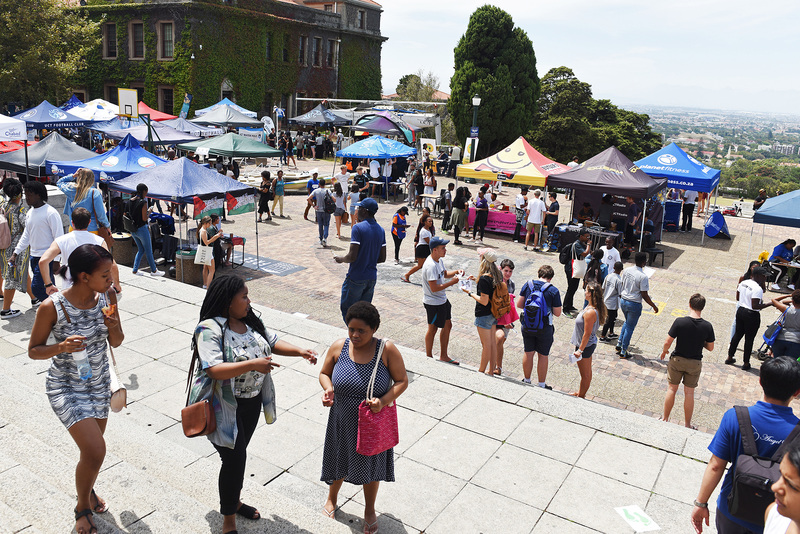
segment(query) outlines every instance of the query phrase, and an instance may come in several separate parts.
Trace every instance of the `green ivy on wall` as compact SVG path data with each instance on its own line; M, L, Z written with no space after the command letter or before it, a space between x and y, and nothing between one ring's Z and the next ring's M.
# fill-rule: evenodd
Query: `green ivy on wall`
M372 42L361 40L355 40L351 37L342 39L339 69L339 82L341 89L340 98L363 99L380 99L381 93L380 42Z

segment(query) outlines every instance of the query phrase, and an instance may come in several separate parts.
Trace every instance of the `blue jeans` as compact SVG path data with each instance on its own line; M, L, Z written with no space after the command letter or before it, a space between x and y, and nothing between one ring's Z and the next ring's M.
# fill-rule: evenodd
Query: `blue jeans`
M636 302L623 299L620 299L620 308L625 318L625 321L620 332L618 344L623 350L627 350L632 336L642 312L643 306L641 302Z
M327 240L331 215L323 211L316 211L316 215L319 233L319 240Z
M41 273L40 274L39 263L40 257L35 257L31 256L30 258L31 278L32 276L31 285L31 291L38 300L43 301L48 298ZM50 278L52 282L54 279L53 264L52 262L49 264ZM64 264L66 265L66 260L64 260Z
M371 302L373 297L374 288L376 283L376 279L366 280L356 280L346 277L343 283L340 304L340 309L344 320L348 310L353 304L359 301L364 301Z
M776 340L772 347L774 357L784 356L788 356L795 359L800 358L800 343L786 341L784 340Z
M144 225L131 234L137 246L137 251L133 265L133 272L136 273L138 271L142 258L145 254L152 273L158 269L153 255L151 237L148 225Z

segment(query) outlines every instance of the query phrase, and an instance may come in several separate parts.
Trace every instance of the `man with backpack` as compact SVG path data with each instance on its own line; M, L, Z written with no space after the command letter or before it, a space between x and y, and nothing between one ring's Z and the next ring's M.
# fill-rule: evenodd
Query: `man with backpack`
M584 259L591 251L589 244L590 236L588 229L584 228L580 230L578 239L571 244L565 245L560 252L559 257L559 261L563 264L567 280L568 285L563 304L563 310L566 315L573 319L577 311L573 304L573 299L583 277L573 278L572 261L576 260L583 262Z
M312 190L308 197L308 202L309 206L313 205L315 208L319 234L319 243L323 248L327 247L327 240L329 229L330 217L335 208L335 202L331 196L329 191L326 187L326 181L324 178L319 180L318 187ZM316 172L313 177L316 178Z
M538 271L539 280L532 280L525 283L516 301L516 306L522 311L520 315L520 326L524 344L523 371L524 377L523 382L530 384L533 365L534 354L538 353L537 374L539 388L553 389L545 383L548 369L548 356L553 343L554 336L553 317L561 316L562 306L560 294L558 290L551 282L555 272L550 265L542 265Z
M719 534L763 534L765 509L775 499L769 486L781 476L777 467L780 457L774 464L774 471L767 476L771 480L751 485L744 474L757 479L765 475L752 459L753 454L745 454L745 448L754 445L756 455L763 458L774 458L800 421L793 413L789 403L800 394L800 363L790 357L777 357L762 363L759 380L763 391L762 400L747 408L735 407L726 412L708 448L712 454L705 471L691 515L691 521L697 533L702 533L704 523L709 526L708 501L721 479L725 475L716 505L716 529ZM770 463L761 459L758 464L764 466ZM725 470L729 462L731 466L726 476ZM742 428L747 428L748 432L743 437ZM750 445L742 442L744 437Z

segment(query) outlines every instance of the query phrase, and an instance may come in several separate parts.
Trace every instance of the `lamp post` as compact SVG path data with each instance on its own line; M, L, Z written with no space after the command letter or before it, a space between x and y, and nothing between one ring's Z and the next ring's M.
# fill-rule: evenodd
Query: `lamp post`
M476 94L472 97L473 109L473 128L477 128L477 121L478 109L481 102L481 98ZM475 155L476 151L475 140L471 144L471 152L470 161L473 162L475 161ZM477 138L477 135L473 135L469 136Z

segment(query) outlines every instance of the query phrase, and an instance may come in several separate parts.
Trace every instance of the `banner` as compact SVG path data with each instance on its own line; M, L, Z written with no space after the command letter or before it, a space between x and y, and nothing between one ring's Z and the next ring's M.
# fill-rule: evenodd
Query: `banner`
M191 94L185 93L183 105L179 114L180 118L187 119L188 113L192 99L193 98Z
M219 196L203 199L194 195L193 200L194 210L193 219L200 220L203 216L216 214L221 216L224 212L223 198Z
M436 143L435 139L420 138L420 141L422 149L423 159L427 159L431 161L436 160Z
M472 155L473 151L473 144L475 153L477 153L478 141L480 140L477 138L467 138L467 139L464 145L463 158L462 163L467 164L471 162Z
M235 215L253 212L255 211L255 205L254 194L247 191L236 196L229 192L226 195L228 215Z
M238 130L238 134L244 137L256 140L259 142L264 143L264 139L265 137L263 129L255 129L239 127Z

